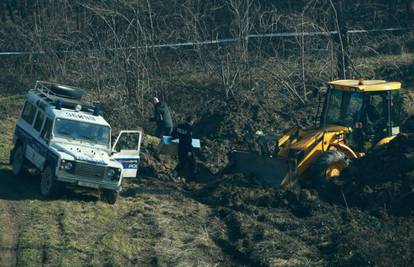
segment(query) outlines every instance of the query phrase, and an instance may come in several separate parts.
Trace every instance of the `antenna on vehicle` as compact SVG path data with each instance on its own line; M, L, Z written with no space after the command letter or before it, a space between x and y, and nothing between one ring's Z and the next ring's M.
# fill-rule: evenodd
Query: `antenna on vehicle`
M101 111L100 104L100 102L95 102L97 103L94 103L93 115L95 116L99 116Z
M63 103L62 102L60 99L58 99L55 101L55 105L56 109L61 110L62 108Z

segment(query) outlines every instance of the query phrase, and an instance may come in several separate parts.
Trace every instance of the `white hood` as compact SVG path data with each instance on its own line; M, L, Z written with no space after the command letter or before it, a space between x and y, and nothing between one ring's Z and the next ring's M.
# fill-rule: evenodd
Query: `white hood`
M110 161L110 158L108 154L104 149L100 148L96 148L83 145L79 145L67 143L55 143L51 145L58 150L65 153L70 155L76 160L85 161L98 164L103 164L108 165Z

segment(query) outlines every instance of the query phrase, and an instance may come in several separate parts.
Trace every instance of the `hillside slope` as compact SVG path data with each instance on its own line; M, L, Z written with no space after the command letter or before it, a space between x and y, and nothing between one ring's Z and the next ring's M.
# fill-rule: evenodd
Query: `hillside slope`
M57 199L45 200L39 193L39 177L34 175L20 178L13 177L7 158L11 148L14 126L24 99L23 95L16 95L10 90L0 97L0 266L251 266L409 266L413 261L414 222L412 194L412 168L400 168L400 163L413 158L413 135L404 136L375 156L355 164L343 177L346 181L342 187L335 187L328 191L302 188L283 190L266 187L253 177L238 175L216 175L195 183L187 184L171 182L168 175L176 162L168 158L156 159L152 153L157 140L149 136L144 137L141 169L137 179L125 180L119 201L113 206L99 201L97 192L69 188ZM221 91L200 86L201 82L193 81L194 88L180 88L169 92L166 98L175 111L176 119L194 112L200 119L195 133L203 140L202 158L213 173L218 173L227 162L227 153L232 147L257 148L252 134L257 130L263 130L273 134L278 133L295 124L304 125L309 124L308 116L315 111L314 102L306 106L285 106L276 98L262 99L260 90L242 90L236 98L225 99ZM150 131L152 125L135 117L138 107L118 105L116 97L103 104L115 129L139 125ZM412 82L410 73L412 56L407 55L402 62L396 62L392 56L376 70L377 76L404 81L408 88ZM414 95L411 90L405 90L405 112L412 113ZM371 59L370 65L377 65L376 59ZM388 168L393 162L399 168Z

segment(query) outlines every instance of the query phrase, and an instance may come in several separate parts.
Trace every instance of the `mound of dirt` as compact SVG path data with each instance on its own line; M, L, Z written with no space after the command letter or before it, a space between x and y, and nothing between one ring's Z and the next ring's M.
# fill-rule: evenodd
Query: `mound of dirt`
M404 123L403 129L407 132L400 134L388 144L381 147L375 148L365 157L361 159L353 161L350 167L346 169L339 179L324 188L318 188L319 194L325 199L354 207L358 207L377 215L382 214L389 214L403 216L414 215L414 130L411 124L414 120L413 116Z
M347 208L343 205L337 205L320 199L316 191L306 189L294 188L289 190L274 188L262 185L256 178L242 175L228 175L213 183L209 184L200 189L191 192L192 196L200 202L211 207L213 214L223 222L225 231L220 235L211 236L235 263L247 266L385 266L389 264L404 265L413 260L409 247L410 239L406 237L414 233L414 229L410 224L413 219L398 217L385 219L358 208ZM396 260L394 256L398 254L402 257ZM392 242L395 238L399 242Z
M175 160L171 157L160 155L158 153L158 146L160 142L160 139L156 137L150 135L144 134L142 141L141 151L140 176L157 178L163 180L170 180L169 176L168 174L172 171L176 164Z

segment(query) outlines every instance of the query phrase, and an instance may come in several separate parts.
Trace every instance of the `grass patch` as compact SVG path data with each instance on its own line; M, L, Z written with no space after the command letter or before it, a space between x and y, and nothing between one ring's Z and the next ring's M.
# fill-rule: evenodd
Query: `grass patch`
M24 100L24 96L20 95L13 95L15 96L0 97L0 164L7 164L9 160L9 155L12 144L14 130L19 113L23 105Z

